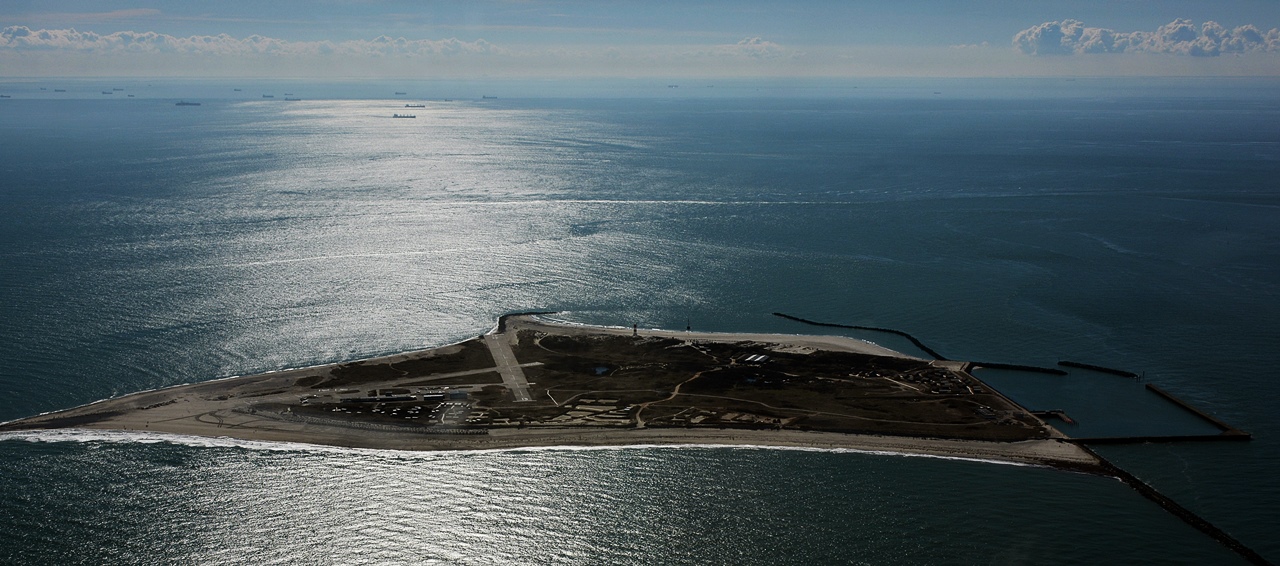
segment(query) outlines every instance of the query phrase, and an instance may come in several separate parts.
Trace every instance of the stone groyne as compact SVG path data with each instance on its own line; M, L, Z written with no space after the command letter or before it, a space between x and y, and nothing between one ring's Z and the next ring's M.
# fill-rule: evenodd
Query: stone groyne
M1134 379L1140 378L1138 374L1124 370L1117 369L1074 361L1062 360L1057 363L1061 366L1083 369Z
M848 329L882 332L897 335L905 338L925 353L940 361L948 361L950 360L934 350L912 335L906 332L890 328L819 322L783 313L774 312L773 315L786 319L814 326ZM1067 375L1066 371L1055 368L995 362L971 362L965 370L975 367L1024 371L1050 374L1055 375Z
M935 359L942 361L948 361L948 359L927 346L922 342L910 334L899 330L887 328L865 326L818 322L774 311L773 315L790 320L816 326L883 332L893 334L904 337L921 350Z
M1189 412L1211 423L1221 431L1221 436L1230 437L1236 437L1239 439L1250 439L1251 435L1228 424L1220 419L1209 414L1184 401L1165 390L1153 384L1146 384L1147 389L1159 395Z
M978 362L970 362L970 366L976 368L999 369L1032 372L1063 376L1068 375L1068 372L1060 369L1018 364L1013 364L994 362Z
M496 333L500 334L505 332L507 319L512 317L525 316L530 316L549 315L556 314L561 311L524 311L520 312L513 312L502 315L498 318Z
M1240 430L1235 433L1228 433L1197 435L1140 436L1108 437L1072 437L1070 441L1082 444L1097 445L1108 445L1131 444L1188 442L1205 441L1246 441L1251 440L1251 435Z
M1100 466L1107 474L1117 478L1148 499L1158 504L1165 510L1229 548L1252 564L1261 565L1271 565L1265 558L1224 531L1190 510L1182 506L1132 474L1115 465L1084 445L1079 446L1098 460Z

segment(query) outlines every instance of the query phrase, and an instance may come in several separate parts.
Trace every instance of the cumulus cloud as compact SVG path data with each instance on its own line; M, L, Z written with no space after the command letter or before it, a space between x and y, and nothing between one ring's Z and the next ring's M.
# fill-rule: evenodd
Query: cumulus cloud
M737 55L743 55L755 58L775 58L783 55L784 50L779 44L765 40L758 36L756 37L745 38L734 45L725 50L726 53Z
M1280 52L1280 28L1262 32L1251 24L1229 29L1213 21L1208 21L1198 28L1189 19L1177 19L1152 32L1142 31L1120 32L1111 29L1087 27L1080 21L1068 19L1063 21L1046 22L1018 32L1013 38L1013 46L1023 53L1031 55L1061 55L1107 53L1159 53L1205 57L1252 52Z
M465 54L486 54L498 52L499 48L482 39L468 42L452 38L437 40L394 38L383 36L370 40L296 42L256 35L238 39L227 34L181 37L153 32L122 31L109 34L82 32L72 29L47 29L33 30L23 26L9 26L0 31L0 50L19 51L61 51L85 53L168 53L224 55L353 55L376 56L445 56Z

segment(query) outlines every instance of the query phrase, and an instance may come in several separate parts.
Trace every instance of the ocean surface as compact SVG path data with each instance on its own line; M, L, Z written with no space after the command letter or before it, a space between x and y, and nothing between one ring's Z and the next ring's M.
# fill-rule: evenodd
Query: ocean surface
M717 331L828 332L772 316L775 311L820 321L904 329L949 358L1047 365L1066 359L1127 369L1255 436L1253 442L1110 445L1098 451L1274 561L1280 561L1280 429L1275 354L1280 324L1280 85L1242 81L885 81L855 85L616 85L567 93L547 84L84 81L0 81L0 124L0 422L169 385L423 348L482 334L505 312L537 308L572 322ZM0 436L0 564L360 563L537 564L1240 563L1240 558L1115 480L1027 466L866 453L693 446L410 453L143 435L57 431ZM987 369L978 375L1030 409L1063 409L1080 423L1058 426L1076 436L1203 434L1217 431L1131 380L1077 369L1064 377ZM911 354L919 351L892 334L849 333Z

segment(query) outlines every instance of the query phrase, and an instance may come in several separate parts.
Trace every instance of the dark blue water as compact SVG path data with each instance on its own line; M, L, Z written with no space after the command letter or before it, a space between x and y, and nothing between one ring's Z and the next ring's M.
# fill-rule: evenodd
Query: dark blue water
M342 98L297 102L217 100L182 108L165 99L77 100L6 99L0 115L0 419L17 418L146 388L443 344L482 332L503 312L528 308L562 310L568 320L605 324L807 333L817 330L771 316L775 310L817 320L905 329L948 357L1049 365L1066 358L1144 372L1147 379L1256 436L1253 442L1108 447L1104 454L1274 560L1280 550L1269 538L1280 496L1270 348L1280 339L1280 197L1274 186L1280 155L1280 101L1261 96L1085 96L851 96L807 98L432 100L415 121L388 118L404 101ZM1112 480L1031 468L915 458L768 450L660 449L409 454L60 435L0 440L1 523L0 555L11 562L439 562L492 563L991 562L1098 561L1233 562L1234 556ZM1064 409L1081 423L1069 435L1199 434L1213 429L1122 378L1077 370L1067 377L989 371L981 376L1032 409ZM892 336L857 333L892 348L912 349Z

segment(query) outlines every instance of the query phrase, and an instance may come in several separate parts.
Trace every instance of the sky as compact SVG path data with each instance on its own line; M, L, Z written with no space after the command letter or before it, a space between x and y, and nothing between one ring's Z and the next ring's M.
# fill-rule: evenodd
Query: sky
M992 0L980 3L948 0L643 1L509 0L389 1L367 0L136 0L6 0L0 3L0 77L64 76L369 78L768 78L1152 76L1280 76L1280 0Z

